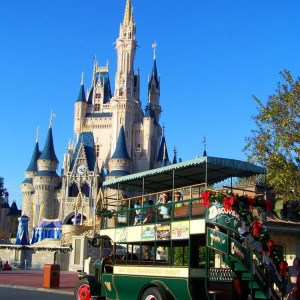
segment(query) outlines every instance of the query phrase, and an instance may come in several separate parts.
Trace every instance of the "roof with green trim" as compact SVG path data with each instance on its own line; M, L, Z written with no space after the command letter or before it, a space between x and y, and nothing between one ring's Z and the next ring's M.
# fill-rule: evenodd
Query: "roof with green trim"
M221 158L206 156L168 166L133 174L114 179L108 180L103 183L103 188L111 188L126 191L143 191L143 183L145 192L157 192L170 189L183 187L201 183L214 184L233 177L247 177L260 174L265 174L267 169L247 162L231 159ZM174 186L173 183L173 172L174 174Z

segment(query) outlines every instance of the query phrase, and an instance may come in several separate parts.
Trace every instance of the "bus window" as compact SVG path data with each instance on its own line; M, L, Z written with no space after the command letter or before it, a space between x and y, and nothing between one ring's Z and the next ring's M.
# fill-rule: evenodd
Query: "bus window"
M169 262L170 260L170 241L166 242L160 242L156 244L156 251L155 256L156 254L156 260L157 262L161 261L165 261Z
M173 265L176 266L187 266L188 264L189 254L189 250L188 241L187 241L184 243L178 244L174 243L173 246Z

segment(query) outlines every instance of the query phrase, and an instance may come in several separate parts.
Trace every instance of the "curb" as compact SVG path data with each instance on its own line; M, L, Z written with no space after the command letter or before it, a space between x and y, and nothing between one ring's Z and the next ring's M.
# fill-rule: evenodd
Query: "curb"
M22 286L6 284L0 284L0 287L11 288L19 289L30 290L44 292L54 293L61 294L74 295L74 292L61 290L55 289L38 288L36 287Z

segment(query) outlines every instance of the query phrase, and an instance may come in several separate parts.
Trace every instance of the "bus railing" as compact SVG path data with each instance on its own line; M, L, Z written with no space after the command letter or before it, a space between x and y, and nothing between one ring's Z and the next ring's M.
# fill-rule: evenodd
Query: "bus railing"
M137 209L136 208L126 209L116 211L112 210L103 211L101 218L101 229L115 228L119 227L160 223L171 221L176 221L198 219L205 219L205 208L202 204L202 199L196 198L197 199L184 200L177 202L171 202L163 204L158 204ZM170 213L166 215L161 214L162 211L166 206ZM135 221L135 215L137 214L137 210L140 216L140 220L137 224Z

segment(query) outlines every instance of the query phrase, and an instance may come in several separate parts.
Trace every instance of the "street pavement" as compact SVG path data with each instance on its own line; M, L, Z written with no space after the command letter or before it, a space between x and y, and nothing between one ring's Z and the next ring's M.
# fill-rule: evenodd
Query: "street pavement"
M75 286L79 280L76 272L64 271L59 271L59 286L51 288L44 288L43 286L45 282L47 286L52 286L53 280L48 277L44 275L44 270L22 270L14 269L10 271L0 271L0 287L7 288L23 289L43 292L60 293L60 294L73 295ZM57 283L57 277L54 283Z
M65 294L61 294L49 292L40 291L28 290L13 288L9 288L1 287L0 290L0 299L11 300L20 300L18 299L25 300L41 299L44 300L74 300L74 296L73 295Z

